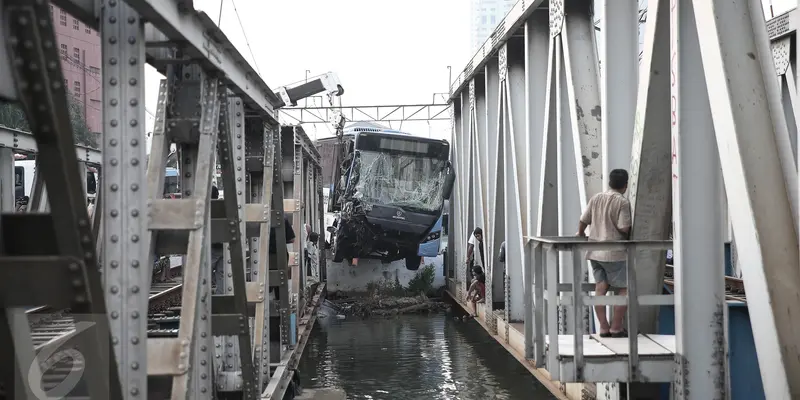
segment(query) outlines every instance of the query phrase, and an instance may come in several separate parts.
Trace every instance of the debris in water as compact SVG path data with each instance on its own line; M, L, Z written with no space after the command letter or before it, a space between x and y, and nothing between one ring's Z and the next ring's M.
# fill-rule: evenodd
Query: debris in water
M437 299L431 299L424 295L409 297L389 297L373 295L373 296L340 299L326 302L326 305L336 310L342 314L339 318L342 319L346 316L358 316L362 317L377 316L389 316L403 314L427 312L442 311L447 309L447 305Z

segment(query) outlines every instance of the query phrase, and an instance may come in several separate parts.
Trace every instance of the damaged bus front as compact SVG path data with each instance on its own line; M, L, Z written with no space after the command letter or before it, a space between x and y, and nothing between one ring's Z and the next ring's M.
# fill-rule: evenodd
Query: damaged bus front
M450 197L455 179L454 171L449 160L449 145L446 141L416 137L396 133L359 131L355 133L352 140L345 144L345 157L341 165L341 177L335 185L332 198L332 211L339 213L332 229L333 262L356 258L380 259L384 262L404 260L408 269L417 270L421 262L418 248L441 217L444 200Z

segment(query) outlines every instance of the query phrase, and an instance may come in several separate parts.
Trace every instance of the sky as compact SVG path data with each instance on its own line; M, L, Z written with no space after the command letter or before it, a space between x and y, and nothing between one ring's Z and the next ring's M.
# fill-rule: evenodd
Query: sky
M345 90L342 105L422 104L431 102L433 93L448 92L449 76L448 66L452 66L453 77L457 76L472 56L470 46L470 0L460 0L194 0L195 8L205 12L215 21L220 21L220 6L222 2L221 29L240 52L260 73L265 82L273 89L305 79L307 69L310 77L331 71L337 74ZM446 139L450 137L450 121L436 121L429 123L412 122L402 125L403 130L416 135ZM148 114L155 112L160 74L148 66L146 72L146 101ZM798 0L763 0L765 14L769 15L769 3L777 16L796 6ZM306 131L312 139L331 136L332 132L328 125L306 126ZM148 132L152 129L153 117L148 115ZM325 106L318 99L314 105L310 100L309 105Z
M264 80L272 89L305 79L307 69L312 76L332 71L337 74L345 90L342 105L420 104L432 102L433 92L448 92L448 66L452 65L454 71L462 69L469 58L469 0L294 0L290 1L268 0L223 0L221 28L243 56L257 66ZM420 136L449 137L449 121L436 121L430 130L427 123L404 123L403 130ZM146 73L146 104L150 113L155 113L160 74L148 66ZM214 21L218 21L220 0L194 0L195 8L206 12ZM321 125L307 130L312 138L332 135L327 126ZM234 8L234 3L246 35L246 41ZM152 118L148 117L148 130L152 128ZM254 57L249 53L248 41Z

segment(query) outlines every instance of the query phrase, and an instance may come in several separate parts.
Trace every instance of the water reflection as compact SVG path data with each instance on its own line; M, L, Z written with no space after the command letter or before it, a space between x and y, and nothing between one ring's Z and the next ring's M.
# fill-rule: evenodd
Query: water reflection
M405 316L394 319L350 320L338 320L333 316L322 319L312 334L299 367L304 387L339 387L346 391L349 399L365 399L386 400L395 399L422 400L549 399L554 398L535 378L474 322L457 322L442 315L428 316Z

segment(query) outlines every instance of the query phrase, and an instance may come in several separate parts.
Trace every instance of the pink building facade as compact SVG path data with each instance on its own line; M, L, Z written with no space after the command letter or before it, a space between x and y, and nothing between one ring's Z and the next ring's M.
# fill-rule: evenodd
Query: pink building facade
M77 104L82 108L88 128L93 132L102 132L102 81L101 68L102 64L101 51L101 38L98 31L92 29L57 6L50 5L51 14L61 55L61 60L65 81L65 86Z

